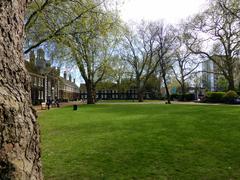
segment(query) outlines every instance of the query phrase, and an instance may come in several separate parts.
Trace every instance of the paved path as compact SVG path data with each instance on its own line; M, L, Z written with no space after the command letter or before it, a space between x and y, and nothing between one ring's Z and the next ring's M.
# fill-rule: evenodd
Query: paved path
M71 106L76 104L77 105L84 104L82 102L78 101L70 101L72 102L60 103L60 109L62 107ZM42 110L41 105L37 105L39 106L34 106L34 109L38 112L46 111L47 109L46 110ZM51 109L55 109L57 107L51 107L53 108L49 108Z
M175 104L190 105L204 105L202 106L210 105L215 106L219 105L234 106L240 106L240 105L229 104L225 104L211 103L207 103L191 102L187 102L175 101L171 101L171 104ZM166 101L154 101L146 102L148 101L140 103L136 101L134 102L99 102L96 104L140 104L138 105L144 104L142 105L147 104L165 104Z
M165 101L154 101L146 102L148 101L140 103L136 101L134 102L109 102L103 101L105 102L97 102L97 104L112 104L112 105L116 104L120 105L118 104L136 104L140 105L149 104L165 104ZM170 103L174 104L191 105L211 105L215 106L220 105L227 105L229 104L222 104L210 103L206 103L190 102L185 102L173 101ZM60 103L60 108L62 107L71 106L75 104L77 105L84 104L83 102L77 101L72 101L74 102ZM37 105L39 106L34 106L34 109L38 112L47 111L41 109L41 105ZM230 106L240 106L240 105L229 105ZM54 106L53 109L55 108Z

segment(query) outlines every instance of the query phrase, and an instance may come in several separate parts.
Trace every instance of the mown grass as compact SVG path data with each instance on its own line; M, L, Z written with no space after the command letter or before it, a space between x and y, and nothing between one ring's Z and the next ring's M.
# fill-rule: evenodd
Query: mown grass
M41 127L42 139L42 150L43 170L45 179L121 179L217 179L238 179L240 176L240 111L239 107L227 106L167 105L156 105L150 104L142 105L134 104L122 105L116 104L114 105L101 104L89 106L83 104L78 110L74 112L71 107L56 109L46 112L41 113L39 119Z

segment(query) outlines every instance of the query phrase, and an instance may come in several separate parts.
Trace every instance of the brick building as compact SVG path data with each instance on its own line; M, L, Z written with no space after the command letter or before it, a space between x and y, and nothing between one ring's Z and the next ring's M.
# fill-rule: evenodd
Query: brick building
M36 105L41 103L42 102L46 102L48 99L53 100L68 101L75 100L79 99L80 91L79 93L79 88L75 83L75 81L72 82L70 77L67 81L67 76L63 78L60 75L60 68L56 68L52 67L50 63L46 61L45 56L43 49L38 49L37 52L37 56L35 56L34 52L31 52L30 55L29 61L25 61L25 65L31 77L31 97L33 105Z

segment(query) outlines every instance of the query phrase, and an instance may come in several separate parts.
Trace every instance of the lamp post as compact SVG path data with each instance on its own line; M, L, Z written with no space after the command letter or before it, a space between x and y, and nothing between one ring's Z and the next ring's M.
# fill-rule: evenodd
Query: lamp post
M52 87L52 99L54 99L54 87Z

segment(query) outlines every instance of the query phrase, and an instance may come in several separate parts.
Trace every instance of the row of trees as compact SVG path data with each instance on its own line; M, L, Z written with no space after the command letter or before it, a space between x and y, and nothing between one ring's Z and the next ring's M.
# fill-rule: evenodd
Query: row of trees
M77 66L86 84L89 104L95 103L95 93L97 84L102 81L112 79L117 81L113 82L120 84L123 78L127 79L131 78L135 81L135 85L137 89L139 101L142 102L146 85L149 79L154 73L161 75L165 85L168 98L170 93L167 87L167 77L170 70L174 70L176 76L182 87L182 93L185 93L185 82L188 75L186 72L190 54L185 59L182 63L181 54L176 54L175 50L178 49L178 53L186 50L182 41L179 33L176 33L177 29L169 25L165 26L163 22L143 22L139 25L129 26L123 25L118 15L117 11L112 9L107 1L83 1L79 0L75 1L58 1L41 0L33 2L30 7L27 17L25 29L27 33L27 39L25 45L25 53L29 52L33 49L42 45L48 45L50 53L56 59L62 59ZM176 59L179 59L180 70L174 68ZM118 80L112 75L118 76ZM124 75L119 76L122 71ZM181 78L177 76L181 73Z
M236 79L235 67L239 61L239 15L238 8L240 3L236 0L212 0L208 8L180 25L174 27L170 25L165 25L162 21L154 22L141 22L140 24L128 25L124 25L121 21L118 15L118 11L108 1L84 1L80 0L72 1L64 1L38 0L30 6L25 28L27 32L26 48L25 53L41 45L47 45L51 56L77 66L86 84L89 104L95 103L95 93L97 85L103 81L111 81L114 83L120 84L123 78L133 80L137 89L139 102L143 101L143 97L146 85L149 79L153 74L157 74L163 82L169 102L170 98L168 89L169 77L176 79L180 86L182 95L186 93L186 85L195 74L202 61L210 59L220 68L218 73L222 74L227 81L229 90L233 90L235 86L234 80Z
M228 90L235 90L235 85L234 81L236 78L235 67L239 67L239 61L240 39L240 25L239 12L240 2L237 0L215 0L210 3L210 7L203 12L195 16L185 27L185 35L188 42L188 47L193 53L198 54L205 58L209 59L215 63L219 69L220 73L224 76L228 83Z
M118 16L117 10L113 9L113 6L110 1L102 0L85 1L81 0L68 1L62 0L57 1L45 0L34 1L30 7L26 25L27 37L25 54L33 49L40 46L48 46L50 56L58 60L63 60L65 64L70 63L78 67L82 77L84 80L87 88L88 98L88 104L92 104L95 103L95 90L98 83L103 80L109 66L109 63L113 57L115 47L118 41L117 37L119 33L120 20Z
M140 101L142 101L142 93L152 73L161 74L168 95L168 76L172 71L180 85L184 94L186 81L195 70L199 63L197 56L210 59L215 62L221 73L228 82L228 89L234 89L236 76L235 70L239 63L240 4L239 0L212 0L207 9L176 28L159 22L143 23L133 28L123 26L111 1L89 0L36 0L31 3L25 17L25 9L30 0L17 0L13 1L3 0L0 4L0 56L0 105L0 179L42 179L39 144L39 131L34 112L30 104L30 91L29 80L24 65L22 50L27 54L32 49L47 45L51 52L61 52L65 60L69 59L76 64L88 87L88 103L94 103L94 91L97 84L106 79L110 69L111 74L120 77L116 82L120 82L121 77L126 75L125 71L130 72L132 78L136 83ZM24 23L25 23L26 39L22 48ZM115 64L116 56L119 61ZM50 53L53 57L56 53ZM117 67L111 67L114 63Z
M126 33L124 33L125 40L123 40L125 43L122 52L124 59L132 68L136 82L136 86L138 91L139 102L143 100L142 98L146 83L151 75L155 72L159 72L164 84L168 101L170 103L170 99L168 87L169 76L174 77L180 85L182 95L186 94L186 85L192 77L196 76L196 73L201 72L199 65L205 61L212 60L219 70L205 73L216 73L222 76L226 79L228 86L228 90L235 90L236 82L239 82L239 75L238 70L240 67L239 49L240 51L240 27L239 14L240 2L236 0L214 0L209 3L209 8L187 20L183 23L175 27L167 25L161 22L157 22L143 23L138 25L132 32L128 26Z
M87 27L82 31L77 31L82 34L87 33L90 37L88 25L94 33L92 25L95 25L94 21L101 17L105 18L109 16L102 16L109 11L104 11L102 7L108 8L109 4L105 4L106 2L95 1L65 0L36 0L32 2L31 0L16 0L12 1L6 0L0 0L0 54L0 103L0 179L43 179L42 172L40 147L39 128L36 118L36 113L32 107L30 99L30 79L24 65L23 49L26 54L35 48L48 44L52 46L56 44L62 44L66 41L64 37L69 35L68 31L74 30L75 26L80 22ZM93 22L89 25L89 18L92 17ZM99 28L97 35L100 35L101 29ZM29 7L26 13L26 8L29 4ZM106 35L103 31L101 35ZM87 37L84 41L88 41Z

